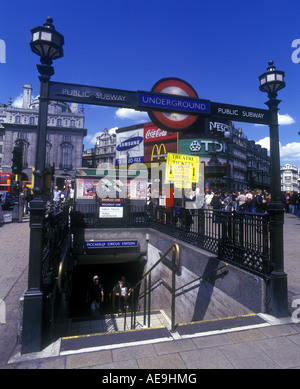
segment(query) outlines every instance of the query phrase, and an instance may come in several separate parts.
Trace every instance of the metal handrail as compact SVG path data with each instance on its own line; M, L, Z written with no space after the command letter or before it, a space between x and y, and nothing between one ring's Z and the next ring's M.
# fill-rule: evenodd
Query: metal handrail
M145 274L141 278L139 282L132 288L132 301L134 301L134 297L133 297L135 289L144 281L144 325L146 325L146 313L147 303L146 299L148 290L148 327L150 327L150 322L151 300L151 273L155 267L159 265L166 257L172 250L172 286L170 287L172 295L171 312L171 330L174 331L175 327L175 273L179 270L180 264L180 249L178 244L174 243ZM134 308L132 312L131 324L134 328L135 322L136 309ZM147 285L147 278L148 280L148 288Z

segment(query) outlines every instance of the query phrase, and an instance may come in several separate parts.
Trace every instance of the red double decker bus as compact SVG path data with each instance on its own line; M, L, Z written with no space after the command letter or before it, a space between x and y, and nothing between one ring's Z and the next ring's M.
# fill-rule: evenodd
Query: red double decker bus
M14 185L15 179L15 175L11 173L1 173L0 171L0 191L3 192L9 192L13 193L15 190L15 183Z

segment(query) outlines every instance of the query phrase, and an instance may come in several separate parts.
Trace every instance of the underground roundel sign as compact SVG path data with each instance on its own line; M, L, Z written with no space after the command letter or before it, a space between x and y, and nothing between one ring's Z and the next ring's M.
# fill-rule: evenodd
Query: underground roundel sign
M169 130L181 131L189 127L194 124L198 117L198 112L191 114L193 110L194 101L189 98L199 98L193 87L183 80L176 78L164 78L156 83L150 92L166 94L170 96L165 98L165 104L168 104L168 111L156 111L152 109L149 113L150 118L158 127ZM183 97L183 99L172 99L170 95L179 95ZM163 97L157 95L157 101L159 98L163 101ZM174 106L174 112L170 109ZM179 107L180 112L176 111ZM186 113L183 111L186 110Z

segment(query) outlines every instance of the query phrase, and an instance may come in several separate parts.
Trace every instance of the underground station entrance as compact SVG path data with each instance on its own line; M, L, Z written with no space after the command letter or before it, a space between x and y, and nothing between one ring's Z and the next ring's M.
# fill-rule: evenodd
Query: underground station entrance
M90 254L82 244L95 238L81 239L73 235L73 253L69 255L70 230L69 225L70 216L68 207L57 210L46 209L46 176L45 161L47 137L48 103L54 101L125 108L148 112L151 121L161 129L176 132L194 129L198 131L197 123L199 118L214 118L268 125L270 129L271 147L271 187L272 199L270 204L271 218L264 224L272 226L259 233L258 228L263 225L264 215L250 225L247 218L235 214L222 217L223 223L216 223L209 213L198 212L196 216L195 231L191 234L190 228L170 223L166 232L176 230L176 241L191 239L196 245L195 250L187 247L182 259L186 266L190 266L186 272L195 278L175 289L175 279L179 268L173 236L170 241L158 232L156 243L152 242L152 254L169 252L171 246L172 259L167 267L171 272L171 283L165 283L164 272L158 278L157 282L164 291L157 294L156 306L162 307L171 319L171 333L175 328L175 296L177 323L183 323L197 315L202 318L200 306L195 305L200 299L206 310L211 303L215 303L220 295L222 312L230 313L234 305L236 312L268 312L279 318L287 314L287 277L283 270L283 210L281 202L279 145L278 130L278 105L277 92L284 87L284 72L278 71L271 60L265 73L260 76L260 90L268 93L268 110L213 102L199 98L193 87L186 82L177 78L166 78L157 82L150 91L132 91L49 81L55 72L51 61L63 57L64 37L54 29L52 17L44 25L31 30L32 38L30 45L33 52L40 56L41 65L37 66L40 76L41 87L40 91L37 148L34 176L34 197L30 204L30 235L28 287L23 296L22 315L22 354L40 351L44 345L45 325L55 326L55 317L65 321L56 311L61 310L66 315L65 303L70 309L68 320L73 322L77 316L83 318L86 313L86 290L94 275L100 275L106 297L102 312L113 312L112 289L120 276L124 275L133 286L143 271L145 249L141 248L139 256L134 257L135 250L128 249L128 253L115 252L110 260L105 253ZM212 282L192 288L190 283L202 279L212 264L215 277ZM143 216L131 214L131 228L136 236L142 229L138 222L146 221L146 211ZM144 297L155 301L155 291L162 290L148 278L148 285L152 285L151 293L145 288ZM155 226L175 221L165 217L156 219L155 215L163 215L163 210L158 209L152 216ZM62 342L61 350L80 348L76 340L66 339ZM84 338L92 347L103 342L104 336ZM102 241L121 240L112 238L109 230L98 225L106 236ZM195 299L185 298L186 294L180 291L188 285L188 291L195 292ZM212 225L218 224L222 229L204 229L206 220L211 220ZM249 296L255 296L256 307L250 298L249 309L245 311L244 305ZM85 218L82 211L80 216L83 223L91 214L94 223L94 214L87 210ZM223 261L230 261L234 264L225 274ZM139 144L142 139L138 136L131 139L130 147ZM167 329L155 337L173 338ZM176 331L182 335L189 328L178 325ZM217 254L213 257L202 252L207 249ZM244 320L249 324L249 314L239 319L239 323ZM77 224L78 230L81 235L85 229ZM128 165L130 155L126 153L125 164ZM254 314L252 321L263 320ZM224 287L220 294L214 286ZM106 343L123 342L109 339ZM219 320L209 323L213 325L220 324ZM146 268L151 262L147 256ZM123 217L125 225L130 220ZM237 269L241 265L246 272ZM191 308L191 316L185 308ZM210 231L214 231L214 236L210 236ZM166 241L170 246L163 247ZM226 299L227 291L231 295ZM151 240L155 234L151 232ZM236 297L239 303L234 303Z
M70 313L70 318L91 317L95 314L91 310L91 302L89 298L89 290L95 276L99 276L99 283L103 286L104 299L95 315L106 315L118 313L118 302L115 296L115 288L122 277L125 277L126 281L130 287L136 285L142 277L145 261L143 257L140 253L129 252L125 253L116 253L114 249L109 249L114 252L110 254L86 255L78 256L72 273L71 284Z

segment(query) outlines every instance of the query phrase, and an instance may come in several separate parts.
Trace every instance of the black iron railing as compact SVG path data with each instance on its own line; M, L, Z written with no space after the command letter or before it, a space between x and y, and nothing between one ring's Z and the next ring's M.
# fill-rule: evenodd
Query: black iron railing
M265 277L273 270L270 265L270 248L269 215L265 214L206 209L189 209L174 207L125 205L122 218L99 218L99 204L87 204L83 205L76 205L71 213L71 228L125 228L150 227L215 254L220 259Z
M53 280L58 276L59 266L61 260L62 248L63 243L69 231L69 209L68 205L63 204L55 207L54 206L48 207L45 214L44 225L44 238L43 245L42 268L42 281L44 288L52 284Z

